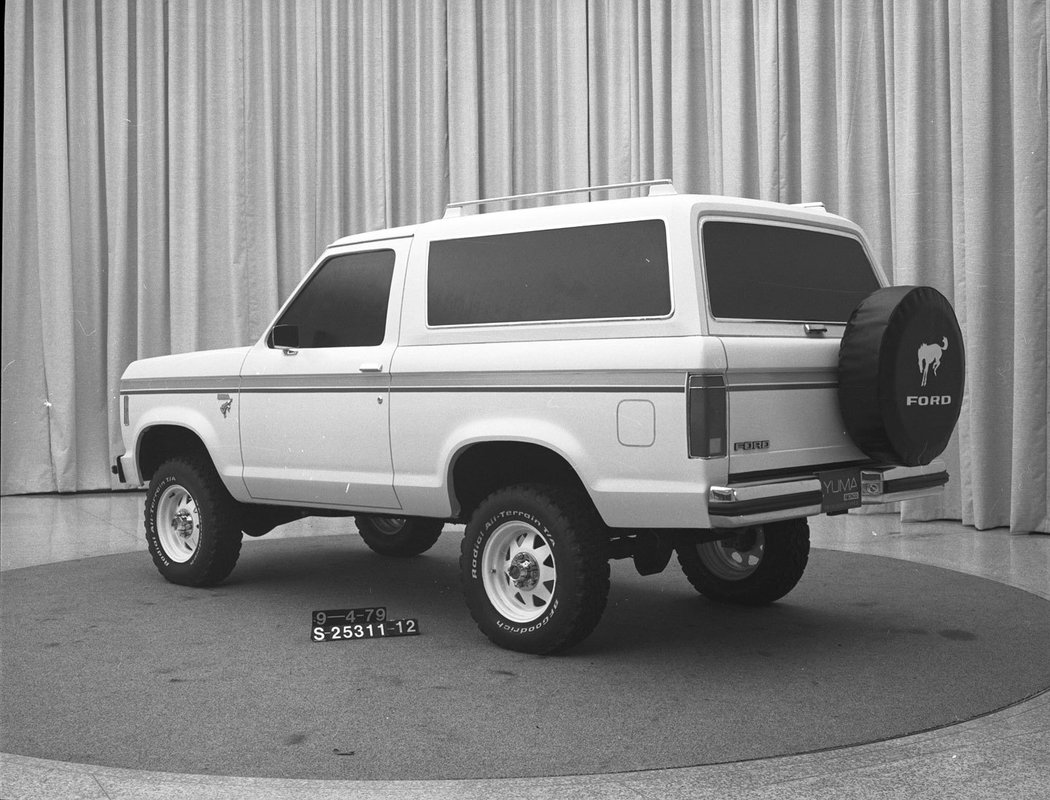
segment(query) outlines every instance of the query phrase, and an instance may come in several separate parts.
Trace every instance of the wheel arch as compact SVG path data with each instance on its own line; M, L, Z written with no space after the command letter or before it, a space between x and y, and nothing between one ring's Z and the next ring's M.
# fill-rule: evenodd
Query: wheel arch
M202 438L197 432L186 426L174 424L156 424L143 429L139 435L136 446L136 461L142 482L148 483L156 470L165 460L179 455L202 456L214 462Z
M523 440L489 440L469 443L461 447L451 460L448 475L448 485L453 512L458 519L466 520L484 498L499 488L519 483L540 483L571 487L590 497L585 484L577 470L564 455L547 446Z

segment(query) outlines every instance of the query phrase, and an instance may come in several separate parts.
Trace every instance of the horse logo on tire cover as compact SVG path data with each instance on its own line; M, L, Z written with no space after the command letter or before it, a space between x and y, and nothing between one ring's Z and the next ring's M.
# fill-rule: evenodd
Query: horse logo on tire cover
M948 348L948 338L943 336L941 345L922 343L917 352L918 367L922 377L921 386L926 387L930 367L932 366L935 377L940 366L942 355Z

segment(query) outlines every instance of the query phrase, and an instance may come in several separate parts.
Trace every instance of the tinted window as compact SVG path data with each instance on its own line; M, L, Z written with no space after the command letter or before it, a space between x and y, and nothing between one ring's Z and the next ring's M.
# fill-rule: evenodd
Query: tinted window
M428 320L431 325L450 325L534 321L663 316L670 313L671 305L664 222L649 220L439 241L431 243L428 279Z
M707 277L712 314L718 318L731 318L826 322L846 322L858 303L878 287L877 279L859 241L851 237L810 230L739 222L709 221L701 225Z
M385 250L337 256L325 262L297 296L277 323L299 326L299 347L338 347L379 345L384 339L390 287L395 258L394 251Z

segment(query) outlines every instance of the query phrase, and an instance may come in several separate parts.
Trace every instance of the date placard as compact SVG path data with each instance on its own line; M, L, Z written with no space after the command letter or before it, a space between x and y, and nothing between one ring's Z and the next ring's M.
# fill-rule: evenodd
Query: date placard
M385 622L387 618L387 609L383 607L361 607L363 608L323 610L313 611L312 616L312 625L317 626L355 624L360 623L365 624L381 622Z
M311 616L311 640L316 642L420 635L418 619L388 619L386 607L366 607L364 608L324 610L314 611Z
M343 640L368 639L420 635L418 620L406 618L381 622L348 624L341 625L329 624L313 627L311 633L312 641L319 642Z

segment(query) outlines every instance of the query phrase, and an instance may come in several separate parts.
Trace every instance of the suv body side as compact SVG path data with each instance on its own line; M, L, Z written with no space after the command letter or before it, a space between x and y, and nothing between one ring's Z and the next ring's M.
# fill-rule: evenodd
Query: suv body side
M835 393L836 355L845 321L812 320L823 330L814 335L798 320L719 318L711 307L701 233L706 222L732 220L830 232L858 240L881 287L887 283L857 225L819 210L719 197L674 195L573 205L569 223L563 206L447 218L405 228L347 237L332 244L274 318L277 325L323 267L334 258L385 251L394 255L382 340L360 347L274 347L273 326L251 347L144 360L130 366L123 380L127 451L118 465L132 482L145 482L156 459L139 455L154 426L183 426L200 439L233 497L242 502L449 519L463 519L470 492L457 485L458 466L481 445L521 445L550 455L545 464L564 465L588 494L606 525L616 528L725 528L820 511L819 504L755 512L747 503L812 491L817 469L868 462L846 434ZM434 244L585 226L657 220L664 226L670 303L668 312L644 317L445 324L428 322L428 276ZM725 385L727 426L722 451L709 458L689 454L689 381L706 376ZM524 451L495 447L482 469L500 469L500 458L516 458ZM712 513L729 496L742 505L732 514ZM923 473L944 470L937 461Z

